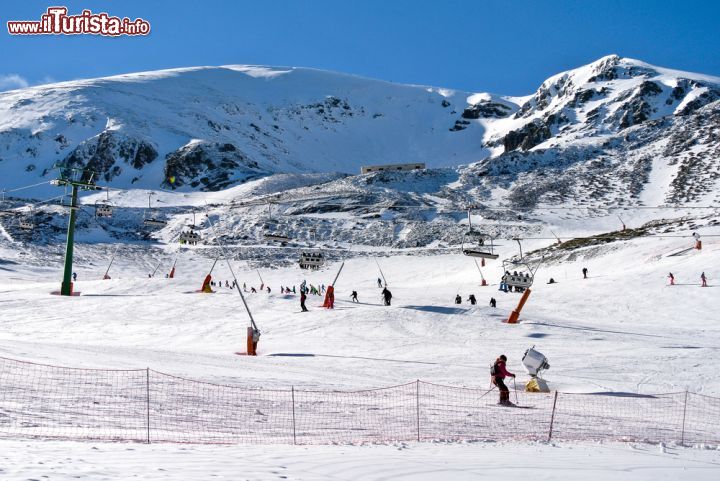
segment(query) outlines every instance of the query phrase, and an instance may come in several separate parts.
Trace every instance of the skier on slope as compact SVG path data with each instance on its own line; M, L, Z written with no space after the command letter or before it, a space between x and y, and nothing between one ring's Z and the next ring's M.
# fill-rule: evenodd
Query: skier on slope
M300 303L302 311L303 312L308 312L308 310L305 304L307 297L306 291L302 289L301 288L300 299Z
M492 296L489 302L490 307L496 308L496 299L493 297Z
M382 282L381 278L378 278L377 281L378 288L382 288Z
M701 287L707 287L707 280L706 276L704 272L703 271L700 277L701 279Z
M475 294L470 294L468 298L468 303L469 301L471 305L476 305L477 301L475 296L473 295Z
M582 270L583 276L584 277L582 278L587 279L588 269L585 267L584 266Z
M668 277L670 284L671 285L675 285L675 278L671 271L668 276Z
M390 291L385 287L382 292L382 296L384 303L385 306L390 306L391 304L392 295Z
M499 398L499 402L498 404L506 406L515 406L509 399L509 390L504 383L505 376L515 378L515 374L509 372L506 368L507 357L503 354L498 357L491 369L491 378L492 384L498 387L500 393Z
M455 298L455 304L461 304L462 302L461 296L458 293Z
M351 299L353 303L359 303L357 291L353 290L351 294Z

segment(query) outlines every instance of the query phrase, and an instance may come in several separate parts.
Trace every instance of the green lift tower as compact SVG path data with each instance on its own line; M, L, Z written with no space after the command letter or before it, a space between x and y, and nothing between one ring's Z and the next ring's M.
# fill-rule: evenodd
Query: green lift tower
M60 294L66 296L72 296L73 292L72 271L74 244L74 237L75 225L78 207L77 202L79 190L101 190L101 188L95 185L94 178L95 173L87 170L81 169L70 168L59 166L60 172L60 177L52 182L53 185L71 188L71 202L67 206L70 210L69 220L67 233L66 250L64 265L64 273L61 287Z

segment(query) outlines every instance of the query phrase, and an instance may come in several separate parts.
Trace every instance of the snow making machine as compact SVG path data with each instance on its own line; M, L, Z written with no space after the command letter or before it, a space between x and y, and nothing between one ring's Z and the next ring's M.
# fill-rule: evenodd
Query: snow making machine
M550 368L547 358L541 353L534 349L535 345L526 351L522 359L522 362L531 379L526 384L526 392L549 392L549 388L547 384L540 376L541 372Z

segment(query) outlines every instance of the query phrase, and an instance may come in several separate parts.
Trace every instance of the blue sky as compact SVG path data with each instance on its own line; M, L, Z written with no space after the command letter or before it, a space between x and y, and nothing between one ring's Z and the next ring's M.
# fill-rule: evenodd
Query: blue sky
M46 82L111 75L129 72L196 65L249 64L306 66L334 70L393 81L514 95L531 94L546 77L613 53L662 66L720 76L720 1L612 0L452 0L438 1L416 0L328 0L184 1L150 0L43 2L32 0L5 2L1 11L3 31L0 35L0 90ZM51 5L66 5L73 14L85 8L122 17L143 17L152 23L152 33L146 37L109 38L89 36L10 36L4 23L9 20L36 20Z

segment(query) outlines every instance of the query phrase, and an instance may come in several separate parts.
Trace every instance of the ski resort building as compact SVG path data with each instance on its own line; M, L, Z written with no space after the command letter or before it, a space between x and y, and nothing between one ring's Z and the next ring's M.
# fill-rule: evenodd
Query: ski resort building
M425 163L409 163L407 164L389 164L381 165L361 166L361 174L380 171L409 171L419 169L426 169Z

